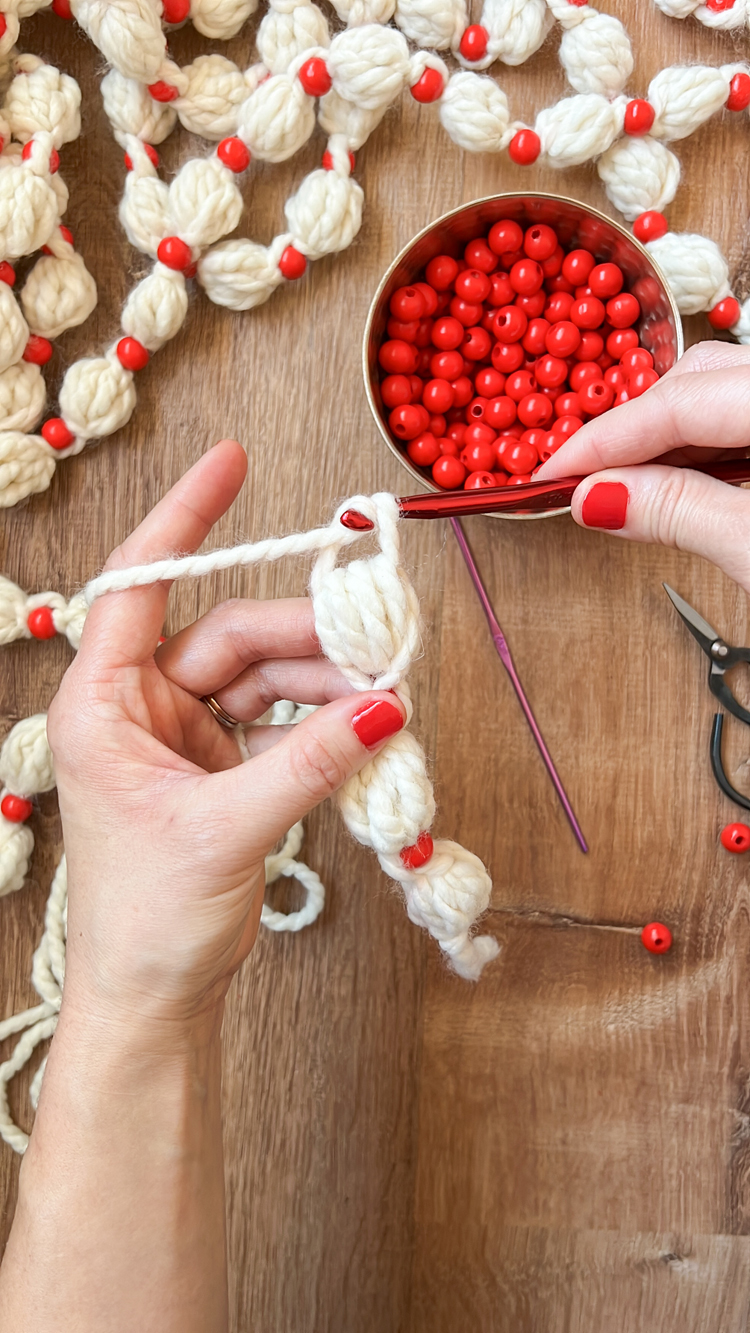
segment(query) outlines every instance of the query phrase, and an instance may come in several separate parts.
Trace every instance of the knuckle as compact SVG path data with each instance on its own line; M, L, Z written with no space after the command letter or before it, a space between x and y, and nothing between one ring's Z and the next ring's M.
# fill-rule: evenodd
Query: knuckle
M655 540L665 546L680 547L680 534L684 527L687 495L687 478L684 472L678 469L670 469L665 479L656 486L652 498L649 527Z
M329 739L325 741L314 733L297 733L292 762L296 777L302 787L314 801L320 802L343 784L349 775L349 766L341 749Z

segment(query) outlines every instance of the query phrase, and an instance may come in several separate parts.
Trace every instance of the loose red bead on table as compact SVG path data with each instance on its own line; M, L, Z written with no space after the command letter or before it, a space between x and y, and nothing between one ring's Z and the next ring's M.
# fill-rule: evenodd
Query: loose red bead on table
M391 314L399 320L406 321L420 320L425 312L425 302L422 293L413 286L404 286L396 290L391 297L389 307Z
M563 358L574 354L581 341L581 333L578 327L570 320L564 320L553 323L546 337L546 348L549 353Z
M10 822L21 823L27 820L33 812L33 806L31 801L7 792L0 803L0 813Z
M616 329L623 329L632 326L640 314L640 305L636 297L630 293L621 293L607 302L606 311L606 316L610 324Z
M491 360L494 368L506 375L521 367L525 359L524 350L519 342L509 343L498 341L491 350Z
M235 136L224 138L217 146L217 155L224 165L234 173L239 174L245 171L251 162L251 154L242 140ZM324 154L323 166L326 166Z
M745 824L737 822L729 824L722 829L720 839L722 846L728 851L739 854L747 852L750 847L750 828Z
M411 461L420 466L428 467L433 465L441 455L441 450L435 435L428 431L421 434L409 441L406 451Z
M428 284L440 292L448 290L452 285L459 271L458 265L455 259L447 255L438 255L428 262L425 273Z
M621 292L624 284L624 275L620 267L616 264L608 262L597 265L592 269L588 279L588 284L594 297L604 300L616 296Z
M510 271L510 282L517 294L529 296L539 291L543 284L544 276L538 262L532 259L524 258L513 265Z
M444 87L443 77L439 70L429 66L424 71L416 83L410 87L410 91L413 98L420 103L425 104L433 103L441 97Z
M16 277L15 270L11 264L3 260L0 264L0 281L1 281L12 287L15 285Z
M332 81L325 62L321 57L311 57L301 68L298 73L299 79L306 93L312 97L322 97L331 90Z
M118 342L116 350L119 361L124 368L136 372L146 367L150 358L150 353L139 341L131 337L125 337Z
M416 360L416 351L411 345L401 340L389 340L382 344L379 350L379 363L383 370L390 374L400 374L409 375L413 373Z
M739 321L741 311L739 303L735 298L730 296L724 299L708 312L708 321L715 330L725 330L730 328Z
M455 458L448 455L443 455L435 463L432 468L431 475L436 484L445 489L456 489L462 486L466 476L466 470L459 458Z
M518 165L531 165L536 161L541 152L541 142L538 135L532 129L522 129L516 133L509 144L508 151L511 160Z
M170 236L163 239L159 244L157 250L157 258L162 264L171 269L184 272L190 265L192 261L192 253L190 247L178 237Z
M573 302L570 313L570 321L581 330L594 330L600 327L605 317L605 308L601 300L594 296L585 296Z
M30 335L21 358L29 363L41 366L47 364L53 355L53 347L51 342L38 335Z
M59 17L66 20L73 20L73 15L70 4L70 0L52 0L52 11Z
M522 229L518 223L510 219L501 219L490 228L487 239L490 248L496 255L503 255L520 250L523 244L524 234Z
M669 225L665 216L661 212L650 210L638 215L633 224L633 231L636 238L643 244L661 237L669 230Z
M626 104L623 128L625 134L632 136L639 136L647 134L652 127L655 119L655 111L649 102L643 99L633 99Z
M32 610L27 617L27 627L34 638L41 640L46 640L56 637L57 633L51 608L47 606L41 606Z
M430 365L430 371L432 377L445 379L452 382L463 376L464 362L463 356L456 350L443 350L431 356Z
M727 109L734 112L738 112L747 108L750 104L750 75L741 72L734 75L730 82L730 92L726 104Z
M576 390L581 404L587 416L598 416L612 407L614 402L615 390L601 378L596 380L590 380Z
M67 448L75 441L75 437L69 430L61 418L49 418L41 428L41 433L46 442L54 449L63 450Z
M307 258L292 246L287 246L283 252L278 262L279 269L284 277L288 280L297 280L303 276L307 267Z
M488 30L479 24L473 24L466 28L459 43L459 52L466 61L475 62L482 60L486 54L489 37Z
M540 263L553 255L558 247L558 240L557 235L553 228L545 224L535 224L526 229L523 242L523 248L526 255Z
M528 326L528 320L524 312L514 305L502 307L496 312L493 323L494 332L497 339L502 343L518 343L524 336Z
M153 100L162 103L169 103L175 100L180 96L178 88L162 80L160 80L148 86L148 91Z
M152 145L145 143L143 145L146 154L154 167L158 168L160 163L159 155ZM129 153L124 153L124 165L128 171L133 170L133 163Z
M650 952L657 954L666 953L672 946L672 936L670 930L661 923L654 922L646 925L641 932L641 940L645 948Z
M606 351L617 360L628 350L638 347L639 341L637 332L633 328L618 329L608 335L606 342Z
M386 407L392 408L411 402L412 388L409 378L403 374L393 374L387 376L380 384L381 399ZM421 381L418 382L421 390Z

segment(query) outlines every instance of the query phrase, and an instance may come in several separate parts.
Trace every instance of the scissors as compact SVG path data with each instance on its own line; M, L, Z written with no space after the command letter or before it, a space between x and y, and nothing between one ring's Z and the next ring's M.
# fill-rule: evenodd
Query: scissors
M664 582L663 587L684 623L697 641L709 660L708 684L711 691L723 706L736 717L750 727L750 712L736 698L725 679L726 672L739 663L750 663L750 648L731 646L718 634L704 618L668 585ZM722 738L724 717L722 713L715 713L713 721L710 746L712 770L717 783L725 794L744 809L750 810L750 798L735 789L725 774L722 758Z

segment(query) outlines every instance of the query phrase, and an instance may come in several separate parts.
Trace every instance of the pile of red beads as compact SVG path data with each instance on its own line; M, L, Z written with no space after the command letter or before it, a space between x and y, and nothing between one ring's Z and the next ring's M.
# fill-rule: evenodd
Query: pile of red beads
M587 248L564 249L553 227L536 222L524 228L505 218L468 243L460 260L443 253L429 261L420 280L396 290L390 300L390 316L379 354L381 400L392 437L438 486L446 489L490 487L528 482L535 471L586 421L645 392L668 367L657 365L634 327L642 314L638 298L627 289L622 269L613 262L599 262Z

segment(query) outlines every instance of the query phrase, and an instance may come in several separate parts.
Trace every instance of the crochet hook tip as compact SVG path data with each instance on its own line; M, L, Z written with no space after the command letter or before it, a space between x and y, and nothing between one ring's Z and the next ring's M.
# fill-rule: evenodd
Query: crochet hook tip
M374 529L374 522L370 519L358 511L353 509L348 509L340 517L341 524L346 528L355 531L369 531Z

